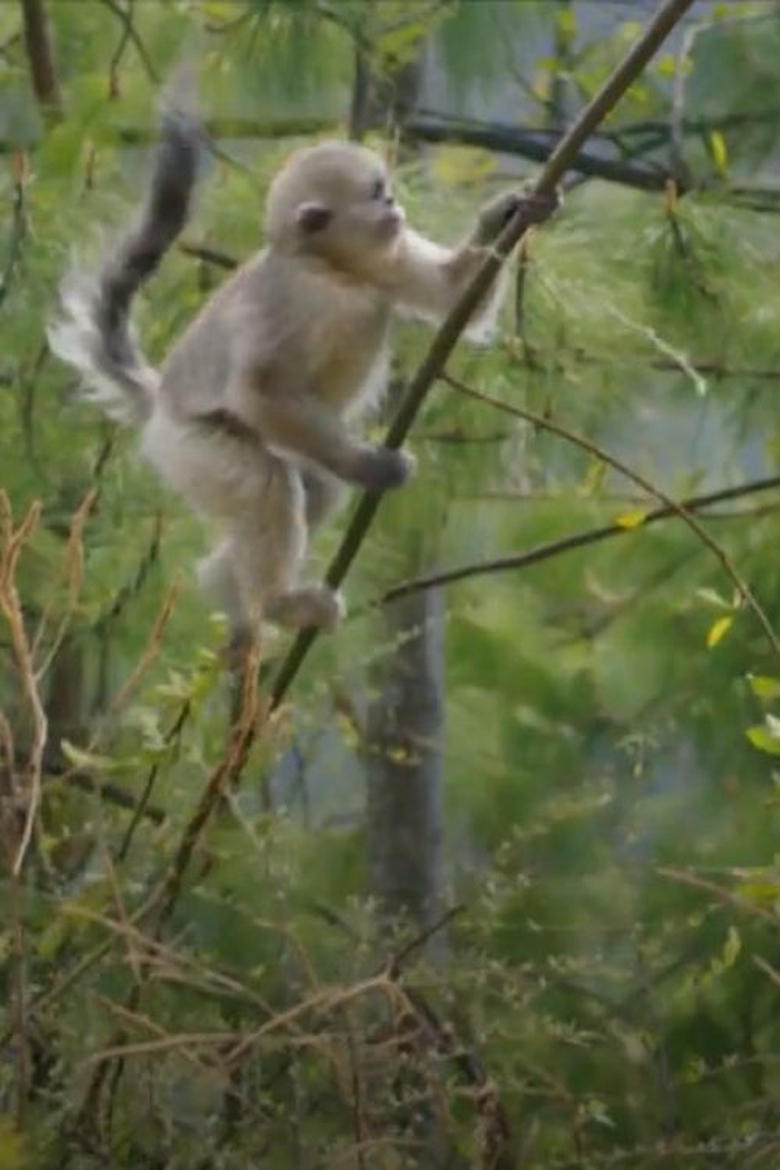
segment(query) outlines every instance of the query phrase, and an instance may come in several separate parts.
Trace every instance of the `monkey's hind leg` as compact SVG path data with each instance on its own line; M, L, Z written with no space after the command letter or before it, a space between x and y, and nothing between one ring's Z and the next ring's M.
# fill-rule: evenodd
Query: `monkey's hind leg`
M298 573L306 553L307 533L304 490L299 473L283 460L273 459L269 466L260 507L252 514L245 512L232 522L228 538L229 556L232 573L244 610L254 625L264 620L290 628L315 627L329 631L334 629L343 616L344 609L340 596L325 586L298 584Z
M302 481L305 495L305 515L308 532L312 532L340 505L346 492L346 488L342 481L324 471L315 471L307 468L301 472Z
M227 654L239 655L254 643L256 631L249 620L234 571L232 541L226 538L219 542L209 554L198 562L197 569L198 581L201 589L228 618L230 636Z

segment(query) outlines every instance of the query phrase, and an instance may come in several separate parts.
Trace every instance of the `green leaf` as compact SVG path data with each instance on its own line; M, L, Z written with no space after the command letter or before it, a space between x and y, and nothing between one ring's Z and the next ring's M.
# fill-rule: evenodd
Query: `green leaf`
M413 20L398 26L381 35L375 43L380 56L390 59L394 64L402 63L412 60L417 50L417 45L427 36L428 26L423 20Z
M715 589L708 587L702 587L695 591L696 597L717 608L730 610L733 608L730 602L721 596Z
M722 958L724 969L732 966L740 953L742 945L740 936L738 930L733 925L729 927L725 944L723 950Z
M677 58L671 54L665 54L658 58L655 64L656 71L660 77L670 80L675 77L677 70Z
M496 159L487 151L468 147L452 146L438 149L434 157L433 168L436 178L446 185L474 185L484 183L496 169Z
M577 30L577 23L576 14L573 8L566 7L561 9L556 13L555 22L562 40L569 44L573 41Z
M748 675L748 683L754 695L759 698L766 701L772 700L780 697L780 679L769 676Z
M780 737L773 734L766 726L760 725L755 725L746 729L745 733L749 741L759 750L771 755L780 755Z
M768 881L751 880L743 883L739 886L740 897L758 904L771 904L776 902L780 896L780 881Z
M632 42L638 39L643 31L643 27L640 21L629 20L624 22L620 29L620 34L621 40L625 43Z
M65 738L61 742L61 749L67 760L77 768L87 771L108 771L121 769L122 765L112 758L87 751L76 746Z

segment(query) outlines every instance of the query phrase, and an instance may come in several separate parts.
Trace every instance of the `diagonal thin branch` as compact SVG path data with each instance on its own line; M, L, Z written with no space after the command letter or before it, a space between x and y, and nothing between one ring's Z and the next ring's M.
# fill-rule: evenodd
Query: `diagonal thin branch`
M466 564L447 570L411 578L392 587L368 605L386 605L397 599L427 589L443 586L473 577L499 572L523 569L570 551L616 536L625 535L636 530L617 523L611 523L598 527L585 529L513 554ZM780 475L766 478L678 501L678 507L688 512L697 512L714 504L780 488ZM664 505L647 512L643 519L642 528L662 520L679 516L678 509Z
M551 154L534 187L534 194L542 196L551 196L582 145L616 103L691 5L694 0L665 0L642 34ZM410 383L404 398L386 436L385 443L390 449L400 447L413 423L432 384L441 372L473 312L492 283L503 262L523 236L527 226L520 212L505 228L470 285L459 299L443 323ZM325 577L327 584L334 588L340 585L361 546L379 506L381 494L364 493ZM276 708L282 701L316 637L316 630L306 629L297 636L272 685L270 709Z

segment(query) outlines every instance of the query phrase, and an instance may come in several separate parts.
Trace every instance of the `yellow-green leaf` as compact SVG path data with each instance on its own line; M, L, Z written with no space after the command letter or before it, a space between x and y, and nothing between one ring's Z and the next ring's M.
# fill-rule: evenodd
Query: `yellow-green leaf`
M780 740L780 720L778 717L767 712L765 715L765 725L772 736Z
M738 930L732 925L728 930L726 941L724 945L722 957L724 968L732 967L741 950L741 939Z
M711 649L718 645L730 628L734 619L732 615L728 615L717 619L710 628L707 635L707 647Z
M427 34L428 28L425 22L420 20L401 24L384 33L377 39L376 47L380 55L390 59L395 63L403 63L412 59L419 44Z
M739 887L740 898L759 904L773 904L780 898L780 883L766 880L762 881L755 880L742 883Z
M764 725L755 725L746 729L745 733L750 742L759 750L771 755L780 755L780 737L775 736Z
M74 767L88 771L94 770L99 771L118 770L122 765L111 758L79 748L66 739L61 739L61 749L63 754Z
M710 587L703 587L695 590L695 595L700 599L708 604L720 609L732 610L733 606L715 590Z
M634 41L640 36L643 31L643 27L640 21L634 21L628 20L623 22L619 30L619 34L621 38L626 44Z
M772 700L780 697L780 679L769 676L748 675L748 682L753 693L757 697L764 700Z
M648 509L637 508L622 513L615 518L614 523L620 527L628 530L636 528L643 524L648 514Z
M671 54L666 54L657 58L655 65L656 72L662 77L668 80L671 80L676 76L678 65L676 56Z
M711 155L716 171L720 174L725 174L727 169L728 157L726 144L722 133L716 129L710 132L709 139Z
M454 146L439 148L434 158L433 169L437 178L447 185L477 185L483 183L491 174L495 167L495 160L487 151L476 148Z

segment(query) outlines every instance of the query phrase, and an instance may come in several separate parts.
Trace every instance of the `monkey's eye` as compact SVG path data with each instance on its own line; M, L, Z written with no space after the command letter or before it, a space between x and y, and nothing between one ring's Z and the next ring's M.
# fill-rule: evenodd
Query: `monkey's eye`
M371 191L371 200L380 200L384 197L385 191L385 182L383 178L378 178L373 183Z

